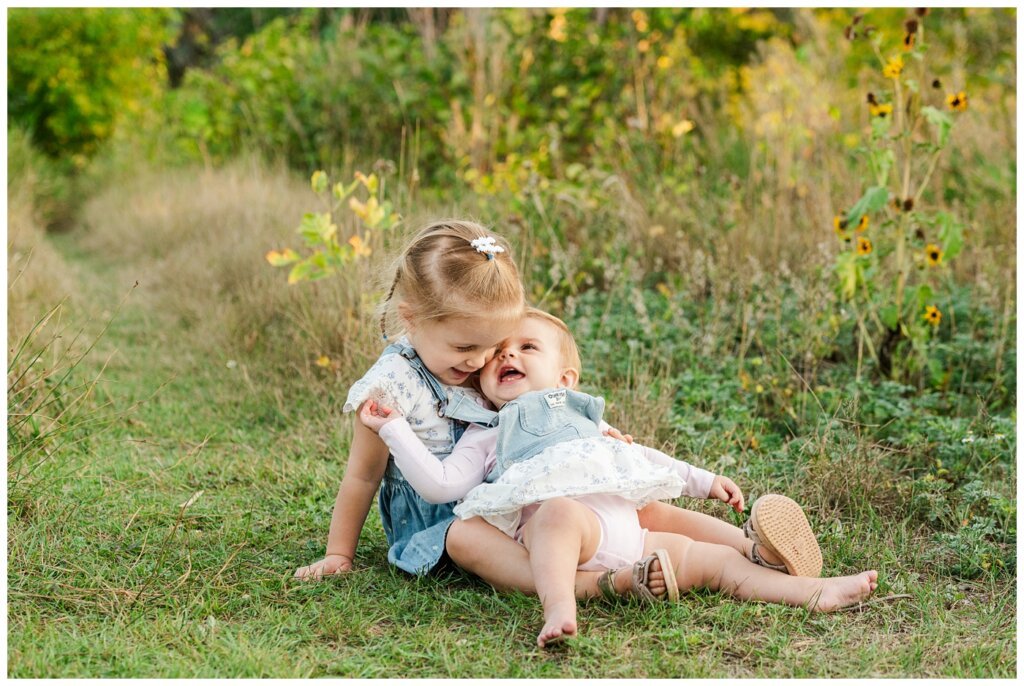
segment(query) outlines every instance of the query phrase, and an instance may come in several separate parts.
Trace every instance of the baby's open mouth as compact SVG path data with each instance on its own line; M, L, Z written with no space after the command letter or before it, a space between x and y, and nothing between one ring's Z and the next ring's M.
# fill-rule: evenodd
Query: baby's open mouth
M522 372L515 368L510 366L505 366L500 369L498 375L499 383L515 381L522 378L525 376Z

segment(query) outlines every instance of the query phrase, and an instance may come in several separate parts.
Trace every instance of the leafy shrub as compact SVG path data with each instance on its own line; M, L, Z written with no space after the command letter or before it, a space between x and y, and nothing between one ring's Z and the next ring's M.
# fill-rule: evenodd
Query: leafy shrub
M125 113L153 107L164 80L161 48L170 38L170 30L175 14L167 9L139 9L15 8L8 11L8 106L11 119L29 129L38 147L51 156L72 159L80 168L101 142L110 137Z

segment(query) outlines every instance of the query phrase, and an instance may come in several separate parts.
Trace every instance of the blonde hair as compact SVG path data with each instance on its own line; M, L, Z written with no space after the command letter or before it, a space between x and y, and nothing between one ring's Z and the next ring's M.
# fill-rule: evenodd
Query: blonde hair
M407 304L409 317L416 321L485 316L490 320L511 323L521 318L525 307L524 290L507 241L474 222L454 219L448 219L429 223L414 236L394 262L392 283L386 299L381 307L380 327L383 338L387 338L388 324L396 319L395 301ZM476 239L492 237L503 252L481 252L470 243Z
M576 369L578 373L582 375L582 366L579 351L573 335L567 325L560 319L546 312L533 307L527 307L524 316L544 321L554 326L559 331L559 350L561 357L561 363L563 367Z

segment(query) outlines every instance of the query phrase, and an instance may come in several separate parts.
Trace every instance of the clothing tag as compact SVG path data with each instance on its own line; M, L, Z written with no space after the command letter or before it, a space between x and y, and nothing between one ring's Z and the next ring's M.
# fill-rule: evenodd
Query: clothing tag
M556 408L565 406L567 399L567 393L565 389L549 393L544 396L549 408Z

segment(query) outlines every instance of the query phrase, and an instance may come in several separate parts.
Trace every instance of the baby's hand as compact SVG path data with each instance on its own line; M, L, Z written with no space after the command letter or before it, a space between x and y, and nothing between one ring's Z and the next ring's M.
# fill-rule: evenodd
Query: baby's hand
M622 434L619 430L614 427L609 427L609 429L604 432L604 435L627 443L628 444L632 444L634 439L631 435L627 434Z
M363 404L359 415L361 423L375 433L379 433L380 429L388 422L402 416L397 410L384 406L373 400L368 400Z
M709 498L717 499L730 505L737 513L741 513L744 509L744 502L743 495L740 489L730 478L719 475L715 475L709 494Z
M352 559L346 556L335 554L328 554L323 559L308 566L297 569L294 575L294 578L306 581L313 580L319 580L326 576L338 574L352 570Z

